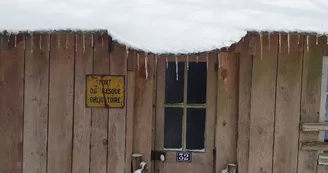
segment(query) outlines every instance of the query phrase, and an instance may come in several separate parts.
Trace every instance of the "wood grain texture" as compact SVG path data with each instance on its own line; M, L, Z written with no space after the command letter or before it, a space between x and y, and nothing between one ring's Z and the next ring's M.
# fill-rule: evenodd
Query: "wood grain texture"
M49 47L47 46L50 42L50 34L35 34L32 36L27 36L26 39L25 64L25 77L24 112L24 142L23 151L24 155L23 166L23 173L46 173L47 157L47 150L48 110L49 64Z
M237 156L238 172L248 173L248 165L249 148L250 126L250 122L251 100L252 77L253 56L248 54L249 53L242 52L239 57L239 88L238 123L238 133L237 152Z
M327 173L328 171L328 165L318 165L318 173Z
M154 106L153 98L153 94L154 81L153 77L154 73L154 59L153 55L148 55L147 62L147 66L145 66L146 61L145 60L145 53L141 53L139 61L139 71L137 68L135 79L135 99L134 103L135 105L134 128L133 148L133 152L140 153L142 154L144 160L148 165L148 169L151 170L151 158L150 158L152 143L152 132L153 104Z
M239 58L234 53L222 52L221 51L220 56L218 79L218 94L217 113L216 136L216 172L219 172L225 168L228 163L236 163L237 147L237 129L238 107L238 70Z
M106 108L98 109L100 108L92 108L92 118L91 141L91 146L90 169L90 173L107 173L108 141L108 109ZM103 34L94 34L94 45L93 74L109 74L109 65L110 67L109 60L110 62L109 55L109 37L107 34L101 35Z
M17 42L15 47L14 35L11 35L9 39L7 35L0 35L0 108L0 134L1 138L0 149L0 173L21 173L22 169L23 143L23 113L24 109L23 105L24 100L23 96L24 90L24 46L23 35L17 35Z
M75 67L74 102L74 129L73 148L73 152L72 173L89 173L90 165L90 145L91 123L91 109L86 107L85 99L86 89L85 79L87 74L92 74L93 66L93 44L92 46L93 39L91 34L79 34L81 33L75 35L76 43L75 63Z
M301 105L301 114L300 123L314 123L318 122L319 118L321 86L322 65L323 57L322 45L323 40L321 39L318 40L318 46L316 43L316 36L304 36L304 50L303 65L302 82ZM316 173L318 168L317 163L318 155L317 151L303 151L299 150L298 163L298 173ZM318 132L301 132L299 138L299 142L318 141Z
M125 96L124 100L125 104L124 108L120 109L109 109L109 114L108 139L109 143L108 148L108 173L113 173L124 172L125 164L125 153L126 119L126 92L125 91ZM126 47L121 45L117 43L112 43L111 47L112 47L111 51L110 60L110 75L126 75L127 71L127 57L128 55L126 51ZM125 85L124 89L126 89L126 78L125 81Z
M135 51L129 51L128 62L128 66L127 77L126 82L127 80L126 89L127 93L126 94L126 107L127 111L126 120L126 129L125 158L125 173L131 173L132 156L133 144L133 134L134 128L133 130L134 124L134 103L135 97L134 99L135 91L135 62L134 64L136 57Z
M48 173L55 173L59 172L64 173L71 173L72 148L72 140L73 118L73 96L74 74L74 35L70 34L67 39L66 35L55 33L51 35L50 65L49 101L49 109L48 154ZM67 40L67 50L66 47L66 38Z
M298 45L298 35L290 35L284 34L280 37L282 42L278 62L278 70L276 95L275 126L274 151L273 160L273 173L279 173L283 172L288 173L296 173L297 171L298 142L299 132L300 107L301 93L302 64L303 45L301 39ZM288 45L288 38L290 41L290 45Z
M276 86L277 64L278 42L278 34L270 34L270 45L269 43L269 39L267 35L263 35L262 41L259 35L253 36L254 37L255 54L253 60L252 84L251 97L250 134L249 166L249 173L272 173L272 163L274 136L274 126L275 106Z

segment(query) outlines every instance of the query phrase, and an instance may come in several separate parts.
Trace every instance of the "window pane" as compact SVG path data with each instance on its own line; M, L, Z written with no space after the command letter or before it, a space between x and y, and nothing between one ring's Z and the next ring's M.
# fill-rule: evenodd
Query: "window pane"
M206 103L206 96L207 76L207 67L206 62L198 62L200 63L194 62L190 62L189 64L188 77L188 88L187 103L189 104L193 104Z
M178 79L177 81L176 67L176 63L174 62L170 62L168 63L168 67L166 70L166 78L165 97L165 103L181 103L183 102L183 98L184 80L184 64L183 62L179 62L178 65Z
M204 108L198 109L200 108L189 108L187 111L187 123L186 148L189 150L194 149L192 150L197 150L204 149L205 147L205 129L206 113L206 109Z
M164 148L178 149L182 148L182 125L183 109L181 108L165 108L165 112L164 139Z

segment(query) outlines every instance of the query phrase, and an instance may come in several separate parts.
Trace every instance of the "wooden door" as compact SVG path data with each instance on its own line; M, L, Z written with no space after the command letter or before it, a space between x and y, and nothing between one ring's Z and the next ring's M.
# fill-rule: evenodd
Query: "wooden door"
M181 57L177 62L175 58L167 59L162 57L158 61L156 82L156 115L155 138L155 151L162 151L166 153L165 161L155 160L155 164L154 173L212 173L214 169L213 153L214 149L215 112L216 106L216 77L216 60L215 55L209 57L209 55L203 55L198 57Z

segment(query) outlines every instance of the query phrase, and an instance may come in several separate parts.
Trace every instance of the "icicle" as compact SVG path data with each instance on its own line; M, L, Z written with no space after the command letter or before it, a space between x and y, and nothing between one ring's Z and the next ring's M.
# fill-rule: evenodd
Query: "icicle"
M85 36L84 32L82 33L83 39L82 37L83 47L83 52L85 52Z
M51 38L51 34L49 32L48 37L48 51L50 51L51 47L51 42L50 44Z
M58 40L58 49L60 46L60 36L59 34L57 38L58 38L57 42Z
M261 32L260 33L260 42L261 56L261 61L263 58L263 36Z
M93 49L94 45L94 35L92 33L91 38L91 46Z
M271 33L269 31L268 36L268 45L270 51L271 48Z
M298 43L296 44L300 44L300 34L298 34Z
M39 48L41 51L42 47L42 35L40 35L39 40Z
M103 34L102 34L101 38L102 40L102 44L101 42L102 48L104 43L103 37Z
M23 45L25 51L26 48L26 38L24 33L23 38Z
M326 44L328 44L328 33L326 36Z
M145 71L146 79L148 79L148 53L146 53L145 56Z
M187 63L186 61L187 65L187 69L189 70L189 55L187 55L187 60L186 58Z
M209 59L209 53L207 53L206 57L206 61L207 69L208 71Z
M243 37L242 40L243 43L245 41L245 37Z
M176 80L179 80L178 71L178 61L177 56L175 56L175 60L176 70Z
M126 59L128 59L129 55L129 50L127 46L126 47Z
M279 34L279 53L281 53L282 45L281 37L282 37L280 32Z
M7 40L9 44L10 40L11 33L8 33L8 40Z
M30 45L31 43L31 48L30 52L33 53L33 41L34 37L32 32L31 34L31 41Z
M168 69L168 57L166 57L166 69Z
M16 48L17 45L17 35L15 33L14 40L15 38L15 43L14 44Z
M288 32L288 55L290 52L290 34Z
M199 55L197 53L196 59L196 63L198 63L199 59Z
M68 49L68 34L66 34L65 44L65 48Z
M139 61L140 57L139 53L137 53L137 69L139 70L140 69L140 65Z
M318 41L319 35L317 33L316 38L316 45L318 45Z
M75 34L75 52L77 52L77 48L78 36L79 35Z
M158 55L156 53L155 58L155 66L157 66L158 62Z
M220 52L218 52L217 57L218 64L218 68L219 70L221 66L220 61Z
M306 38L307 40L306 39L307 44L307 52L309 52L309 36L308 34Z

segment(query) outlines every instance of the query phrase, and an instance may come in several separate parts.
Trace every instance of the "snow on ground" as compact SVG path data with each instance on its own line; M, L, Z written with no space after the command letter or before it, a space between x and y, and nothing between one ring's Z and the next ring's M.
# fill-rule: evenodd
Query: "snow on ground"
M157 53L187 53L211 50L231 45L245 35L247 31L295 31L316 32L322 34L328 33L328 24L327 20L328 12L328 0L208 0L0 0L0 30L20 31L27 30L80 29L85 30L106 29L115 40L132 47L146 51Z

